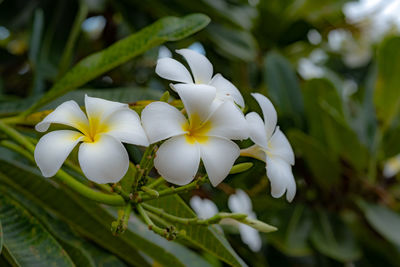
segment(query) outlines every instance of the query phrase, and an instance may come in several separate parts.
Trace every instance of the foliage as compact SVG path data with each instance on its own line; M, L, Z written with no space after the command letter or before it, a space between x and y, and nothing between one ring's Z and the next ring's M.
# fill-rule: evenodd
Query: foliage
M382 176L386 161L400 152L400 122L399 37L390 35L374 44L367 44L373 57L356 68L345 63L343 52L329 49L328 34L334 28L346 29L361 39L361 30L346 20L342 13L344 1L324 0L258 1L215 1L156 0L149 2L135 0L99 1L17 1L0 1L0 122L13 127L32 143L13 151L17 143L10 140L3 130L0 134L0 266L154 266L158 264L168 266L308 266L333 266L353 263L359 266L396 266L400 261L400 204L399 174L388 178ZM160 44L172 50L187 47L195 42L200 42L217 70L230 79L240 89L249 105L245 110L260 110L250 93L259 92L269 97L278 110L280 127L287 133L296 155L296 164L293 169L297 185L297 195L292 203L270 197L264 166L253 160L254 166L247 172L232 174L214 191L206 184L193 184L194 191L182 190L180 194L154 199L147 194L147 204L176 216L195 219L194 214L186 203L194 193L212 199L220 209L226 211L227 195L242 187L251 196L256 217L277 227L277 232L262 235L263 247L259 253L251 252L241 241L235 229L224 227L225 234L218 227L206 225L185 225L155 216L151 217L157 225L173 226L172 232L184 237L170 241L148 230L148 224L140 219L140 208L134 210L124 232L113 229L115 236L109 231L113 222L121 223L122 208L106 207L83 198L64 184L66 180L42 178L32 160L29 148L40 136L32 128L49 111L65 100L74 99L81 105L84 93L126 103L139 112L151 100L158 100L168 85L153 74ZM316 50L323 50L326 57L323 65L324 75L309 79L299 74L300 60L308 57ZM100 35L94 38L81 31L81 24L87 17L102 16L107 22ZM62 170L69 177L73 177L92 190L98 190L79 173L74 153ZM138 164L143 151L127 145L132 163ZM322 42L313 45L307 37L310 30L317 30L321 35ZM354 82L358 90L349 95L345 89L347 80ZM153 187L158 192L168 191L163 183ZM2 38L3 25L10 35ZM117 200L124 202L123 196L113 193ZM181 106L181 102L172 100L174 106ZM250 145L249 141L243 141L241 147Z

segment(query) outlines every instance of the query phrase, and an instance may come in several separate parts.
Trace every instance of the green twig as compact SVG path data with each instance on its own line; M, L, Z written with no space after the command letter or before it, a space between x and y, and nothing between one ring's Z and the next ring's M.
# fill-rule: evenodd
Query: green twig
M145 185L149 188L155 188L159 185L163 183L165 181L163 177L160 177L158 178L154 181L147 185Z
M188 225L190 224L205 225L215 224L219 223L222 219L230 218L231 219L239 220L239 221L244 219L248 216L247 214L235 213L218 213L212 217L207 219L199 219L198 217L190 218L186 218L175 216L165 212L163 209L157 208L148 204L144 203L143 202L142 206L146 209L160 217L172 222Z
M147 225L149 229L158 234L164 237L166 237L167 233L166 230L159 227L155 225L146 212L141 205L142 204L137 204L136 207L137 209L139 214L140 214L144 221Z
M191 183L187 184L187 185L176 188L172 187L159 191L158 190L159 195L158 197L151 195L140 195L136 202L146 201L160 197L162 197L174 194L186 192L194 189L198 189L200 185L204 184L208 181L207 177L209 177L206 175L202 177L198 179L197 179Z

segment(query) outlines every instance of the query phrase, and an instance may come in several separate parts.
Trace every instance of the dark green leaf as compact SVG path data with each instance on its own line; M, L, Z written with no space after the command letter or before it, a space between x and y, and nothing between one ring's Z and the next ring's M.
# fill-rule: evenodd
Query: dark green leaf
M298 126L302 126L303 104L303 98L296 74L293 68L286 58L274 51L267 53L265 59L264 70L264 79L267 85L268 95L270 96L273 103L279 112L282 115L292 119Z
M307 135L300 131L296 130L291 130L288 134L289 139L292 145L297 156L303 157L308 167L313 175L315 179L314 181L322 188L327 190L334 186L338 184L340 177L340 173L341 169L339 160L331 153L319 142L315 139Z
M311 239L312 243L319 252L338 261L345 262L353 261L359 259L361 256L361 252L350 229L344 223L334 216L330 216L325 212L320 211L315 219L313 229L311 235Z
M400 76L398 75L400 72L400 66L398 63L400 60L400 50L398 49L400 45L400 37L396 37L384 41L384 42L378 51L378 77L377 79L374 97L374 101L378 118L381 122L384 129L388 127L399 112L400 104Z
M286 254L293 256L303 256L311 254L312 251L308 243L308 240L312 225L312 219L310 211L302 205L297 205L294 207L279 213L278 221L273 223L280 229L276 232L269 234L268 237L275 246L280 250Z
M3 244L3 237L2 224L0 219L0 255L2 250Z
M242 259L237 255L223 235L213 226L206 227L195 225L186 225L176 224L177 229L185 231L186 240L196 246L219 258L223 261L233 266L246 266ZM189 218L197 216L195 214L178 195L172 195L148 202L152 205L162 209L166 212L181 217Z
M257 53L257 46L256 42L254 38L249 32L241 30L219 26L220 25L211 25L209 28L208 33L218 49L219 50L230 58L234 58L241 61L248 61L246 62L254 61Z
M367 220L372 227L385 238L389 241L398 246L400 246L400 233L399 229L400 223L400 215L397 213L383 206L362 201L358 202L359 206L362 210Z
M75 89L96 77L128 61L151 48L161 44L167 41L173 41L182 39L202 29L208 24L210 20L207 16L200 14L192 14L182 18L172 17L166 17L161 19L153 24L130 36L117 42L109 47L99 52L93 54L83 59L78 63L57 82L55 83L48 93L31 107L28 112L30 112L40 107L54 99L66 93Z
M171 243L147 230L143 232L143 227L133 227L122 235L118 237L112 236L110 230L111 222L116 220L102 208L96 204L85 199L66 189L62 190L58 188L47 179L43 178L30 169L16 162L12 165L4 161L0 161L0 170L8 176L13 177L12 181L3 181L14 188L38 203L42 207L47 209L72 226L77 232L93 241L102 247L120 257L132 265L137 266L149 266L138 253L138 249L142 251L159 263L172 266L182 266L189 265L189 262L183 262L175 253L184 249L189 253L187 249L176 244ZM25 189L29 187L29 191Z
M13 256L17 263L23 266L74 266L74 264L60 245L33 216L17 202L2 194L0 197L0 218L3 223L4 244Z

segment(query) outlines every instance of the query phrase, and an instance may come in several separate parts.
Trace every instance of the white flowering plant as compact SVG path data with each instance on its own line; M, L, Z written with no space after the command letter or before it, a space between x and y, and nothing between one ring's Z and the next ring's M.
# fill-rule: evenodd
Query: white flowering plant
M209 1L154 0L150 3L137 1L31 1L0 1L0 266L263 266L368 265L397 266L400 259L399 215L400 141L399 47L398 26L394 15L400 5L395 1L361 1L345 4L329 1L231 1L227 0ZM358 46L343 47L343 36ZM375 33L377 38L365 38L365 33ZM179 17L164 17L171 12ZM350 49L363 48L347 55ZM208 15L187 13L200 11ZM363 11L361 18L355 13Z

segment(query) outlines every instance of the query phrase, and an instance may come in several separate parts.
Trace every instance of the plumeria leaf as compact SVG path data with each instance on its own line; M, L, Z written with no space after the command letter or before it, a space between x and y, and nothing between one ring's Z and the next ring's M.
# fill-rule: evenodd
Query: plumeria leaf
M138 252L139 250L163 265L172 266L181 266L190 265L190 261L184 262L186 258L179 256L181 253L186 254L191 252L179 244L169 242L149 231L144 231L142 226L132 227L119 237L112 236L110 229L111 222L116 219L102 208L96 204L85 199L67 189L64 190L55 185L49 180L37 175L35 170L20 163L0 161L0 171L13 179L4 180L0 175L0 181L14 188L19 192L47 210L54 214L69 225L80 234L84 236L106 250L111 252L133 266L149 266L147 262Z
M378 75L375 87L374 97L374 101L378 118L381 122L383 128L387 128L399 113L400 107L400 77L398 74L400 71L400 67L397 63L400 59L400 51L398 48L400 45L400 37L396 37L384 41L378 52Z
M279 217L269 219L277 226L279 230L275 232L268 235L269 238L274 246L284 253L293 256L305 256L311 254L312 252L311 248L308 240L310 232L312 228L312 219L311 212L305 206L301 205L298 205L279 212Z
M327 256L342 262L347 262L356 260L361 257L361 251L357 244L351 231L340 219L334 216L330 216L325 212L320 211L315 219L311 236L311 241L317 250L321 253Z
M360 201L357 203L361 209L364 213L365 217L370 225L387 240L400 247L400 234L399 230L400 220L400 215L387 208L383 206L362 201Z
M3 194L7 194L17 201L22 205L43 224L49 232L49 233L53 235L66 251L76 266L96 266L94 260L91 256L86 250L84 246L86 243L86 246L90 246L86 240L82 238L80 238L75 234L71 230L68 225L59 220L58 220L51 216L43 209L27 198L24 197L20 194L14 189L10 187L0 187L0 192ZM10 179L6 177L2 177L3 180Z
M102 88L101 90L97 89L81 89L70 92L48 103L41 108L43 110L50 110L55 108L66 101L73 100L77 102L80 106L84 106L84 96L86 94L92 97L96 97L118 102L131 103L142 100L156 100L160 98L163 92L161 91L148 88L136 87L122 87L120 88ZM5 102L0 102L0 115L5 116L13 113L20 112L28 108L38 100L38 97L30 97L25 99Z
M129 36L115 43L109 47L99 52L90 55L80 61L57 82L52 87L41 99L30 107L24 114L28 114L52 100L66 93L75 89L96 77L128 61L151 48L168 41L174 41L182 39L204 28L210 21L208 17L202 14L192 14L182 18L172 17L166 17L161 19L149 26L136 33Z
M185 240L215 256L225 262L233 266L246 266L242 259L237 255L223 235L213 226L186 225L176 224L177 229L185 232ZM195 217L195 214L178 195L173 195L150 201L149 204L162 209L166 212L176 216L188 218Z
M333 154L329 154L322 144L312 137L307 135L300 131L296 130L293 130L288 133L289 140L293 146L295 152L297 156L303 157L312 174L313 174L314 180L318 186L327 190L334 186L338 184L340 177L340 168L341 170L339 159ZM329 170L328 172L325 170Z
M296 74L289 61L284 57L276 52L272 51L267 54L265 58L264 71L264 79L267 84L268 95L271 97L271 101L274 103L275 107L281 115L292 119L296 125L300 126L302 125L303 105L303 98Z
M12 255L17 264L23 266L50 266L54 265L59 266L74 266L73 262L65 252L61 246L51 235L39 221L34 217L16 201L1 193L0 198L0 217L3 223L4 244Z

